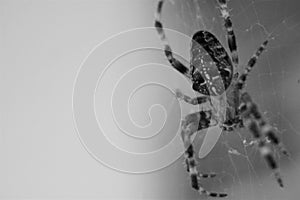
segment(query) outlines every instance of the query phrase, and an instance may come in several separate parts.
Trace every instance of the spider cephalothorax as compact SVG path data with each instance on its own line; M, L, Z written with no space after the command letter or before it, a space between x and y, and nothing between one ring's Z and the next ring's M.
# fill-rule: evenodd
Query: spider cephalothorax
M173 56L172 50L167 40L161 20L161 13L164 0L159 0L155 17L155 27L164 45L165 54L170 64L178 71L187 77L191 82L193 90L202 95L193 99L176 89L176 97L192 105L197 105L205 103L209 104L208 109L193 113L188 115L182 120L181 127L181 134L185 149L185 162L191 178L191 186L202 194L214 197L226 197L227 193L222 193L210 192L204 189L197 181L201 178L215 177L215 174L202 174L198 172L196 165L196 161L191 138L192 135L201 130L214 126L219 126L226 131L233 131L237 128L247 128L257 143L261 155L266 161L271 170L273 170L276 179L281 188L283 185L282 179L270 145L267 141L279 148L284 155L288 154L279 139L276 135L275 130L264 118L257 106L244 88L247 77L261 53L265 50L268 40L264 41L255 53L249 60L243 73L238 74L237 70L239 63L236 40L227 6L226 0L217 0L227 34L227 40L230 53L229 55L226 50L215 36L215 35L205 30L200 30L193 35L191 45L191 56L190 67L185 66Z

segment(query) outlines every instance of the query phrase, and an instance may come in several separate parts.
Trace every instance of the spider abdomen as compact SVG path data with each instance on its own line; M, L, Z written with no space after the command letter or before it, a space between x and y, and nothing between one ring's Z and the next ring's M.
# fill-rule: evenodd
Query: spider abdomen
M207 31L199 31L194 34L192 39L191 54L191 67L195 68L193 75L192 73L194 84L193 89L205 95L210 95L217 96L222 94L226 91L230 84L232 80L233 70L233 66L229 56L225 49L221 44L217 38L211 33Z

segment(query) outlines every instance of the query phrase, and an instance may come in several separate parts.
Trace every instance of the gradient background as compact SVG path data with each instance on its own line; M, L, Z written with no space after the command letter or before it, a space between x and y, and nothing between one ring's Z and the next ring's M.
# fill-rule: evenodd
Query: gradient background
M1 90L0 109L0 199L26 199L30 198L59 199L200 199L199 195L190 188L189 179L183 168L182 158L166 168L152 173L136 175L118 172L103 165L90 156L79 140L73 120L72 101L73 85L80 65L95 46L112 35L134 28L152 26L156 1L148 0L102 0L98 1L68 0L39 1L35 0L0 0L0 86ZM223 134L210 155L201 161L200 170L206 172L214 171L220 174L216 179L202 182L207 189L229 192L230 199L298 199L300 194L299 145L299 113L300 74L299 67L299 43L300 3L296 0L244 1L232 0L229 5L232 9L233 20L238 40L241 62L245 63L266 36L264 29L275 32L277 36L259 62L248 82L248 90L267 117L282 132L280 136L292 155L289 159L278 156L285 182L287 186L285 190L280 190L256 149L247 148L245 152L240 141L245 138L249 140L249 134L243 131L238 134ZM191 36L196 30L205 28L215 33L222 42L226 44L220 18L215 2L206 0L185 2L177 0L164 4L163 19L165 26ZM176 35L168 34L169 41L175 51L187 60L189 59L189 41ZM165 78L161 74L160 79L170 79L170 89L178 88L190 94L190 92L181 79L177 81L172 79L175 75ZM153 34L137 36L136 40L145 40L157 47L162 47L154 30ZM151 103L153 99L142 93L136 99L137 104L133 111L139 110L148 105L145 98ZM173 99L169 92L152 91L153 88L145 88L152 93L157 92L155 97L162 102ZM173 108L171 103L166 109L170 120L167 127L178 126L179 115L169 115ZM162 53L152 53L150 57L158 63L168 65ZM148 118L142 119L142 112L132 113L141 124L146 123ZM229 152L232 147L244 155L235 155ZM161 109L151 115L154 119L161 116ZM183 114L190 111L191 107L184 105ZM197 15L204 20L204 24L198 24ZM138 58L147 61L150 56ZM98 112L98 116L106 116L110 113L102 114ZM157 147L155 142L150 148ZM120 99L120 104L124 103L124 99ZM125 41L132 44L136 41ZM127 43L119 45L127 47Z

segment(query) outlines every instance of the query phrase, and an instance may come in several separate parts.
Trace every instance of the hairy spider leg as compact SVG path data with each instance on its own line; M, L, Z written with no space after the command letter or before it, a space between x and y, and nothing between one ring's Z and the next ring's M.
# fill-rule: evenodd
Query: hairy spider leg
M171 47L168 42L166 36L161 20L162 7L163 7L164 0L159 0L157 8L155 15L155 27L157 31L164 46L164 51L167 58L170 64L177 70L181 73L190 78L189 69L190 68L188 68L173 56L173 53Z
M227 33L227 41L228 45L231 55L231 59L233 63L234 69L234 74L233 78L235 81L237 80L239 75L237 70L238 70L239 59L238 54L236 37L233 28L233 23L232 23L229 11L226 0L218 0L219 5L221 14L224 21L224 25ZM233 106L235 111L234 114L236 117L238 114L239 98L234 98L233 101ZM239 97L240 93L238 87L234 87L232 93L234 97ZM239 85L237 84L235 83L235 85Z
M202 178L212 178L216 177L216 174L214 173L202 174L204 173L198 173L198 176Z
M196 97L192 98L184 94L178 89L176 89L175 93L176 97L180 100L182 100L189 104L194 105L198 105L203 104L210 101L210 97L208 96L204 96ZM198 173L198 176L202 178L212 178L216 176L216 174L214 173L204 174L202 173ZM185 163L188 173L189 171L189 163L188 159L185 159Z
M271 143L277 147L281 152L283 154L286 156L289 156L289 153L285 148L283 144L278 137L274 128L264 119L262 115L259 111L258 106L254 103L253 102L249 94L245 93L244 93L242 98L244 98L249 99L246 101L252 102L252 104L251 111L254 118L257 122L261 130L263 136L269 139Z
M246 80L253 67L254 67L259 57L266 48L267 45L269 40L268 39L264 41L253 55L249 60L246 68L244 72L241 74L237 83L237 88L240 90L242 90L246 82Z
M195 153L193 147L191 139L191 136L198 131L204 129L208 128L212 119L212 112L210 111L202 111L194 113L193 113L186 116L184 120L182 122L181 128L182 128L181 132L181 136L184 144L185 150L184 154L185 160L187 164L187 170L189 173L191 181L191 185L193 189L197 190L200 194L202 194L213 197L225 197L228 195L225 193L220 193L212 192L208 191L201 186L198 181L201 177L213 177L216 175L212 174L211 175L207 174L202 174L198 172L196 165L197 165L195 157Z
M203 96L195 97L193 98L188 96L184 94L178 89L176 89L175 94L177 99L182 100L189 104L193 105L197 105L205 103L210 101L210 97L208 96Z
M244 120L245 125L249 130L252 134L255 139L258 140L258 147L261 155L266 161L269 167L273 172L276 179L280 187L284 187L283 180L282 180L278 165L273 155L271 148L267 144L263 137L263 136L267 136L271 134L275 139L279 141L279 140L275 135L274 132L270 131L272 129L266 128L271 125L269 125L265 122L257 108L257 106L252 100L250 96L247 92L242 93L241 102L242 100L241 107L241 113Z
M225 0L218 0L219 6L220 4L220 9L222 17L224 20L224 24L227 34L227 40L230 52L231 52L231 58L235 68L235 74L237 69L239 61L237 47L236 37L234 33L233 27L229 12L227 5L227 1Z

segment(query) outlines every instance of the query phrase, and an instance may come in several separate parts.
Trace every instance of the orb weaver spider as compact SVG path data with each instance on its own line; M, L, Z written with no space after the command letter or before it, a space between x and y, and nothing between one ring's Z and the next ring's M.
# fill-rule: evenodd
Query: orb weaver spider
M259 110L257 105L245 89L246 79L262 53L266 48L269 41L269 36L260 46L249 60L243 73L239 74L237 70L239 63L236 38L234 32L226 0L217 0L226 31L227 35L227 41L230 53L230 56L214 34L208 31L204 30L197 31L192 37L190 55L191 53L190 67L187 67L174 57L172 50L168 42L161 20L162 8L165 0L159 0L155 16L155 27L160 38L164 46L164 53L172 67L178 71L191 81L193 90L203 95L195 98L191 98L177 89L175 93L177 98L187 103L194 105L209 103L209 109L189 114L181 121L181 135L185 150L184 155L186 167L190 177L192 188L196 190L201 194L213 197L227 197L226 193L209 192L198 183L201 178L206 178L215 177L215 174L203 174L198 172L193 145L191 139L192 135L201 130L214 126L219 126L225 131L233 131L239 128L247 128L257 142L260 154L266 161L269 167L273 172L276 179L280 187L284 187L278 165L273 155L271 145L276 146L285 155L289 154L282 144L276 134L276 130L267 122Z

